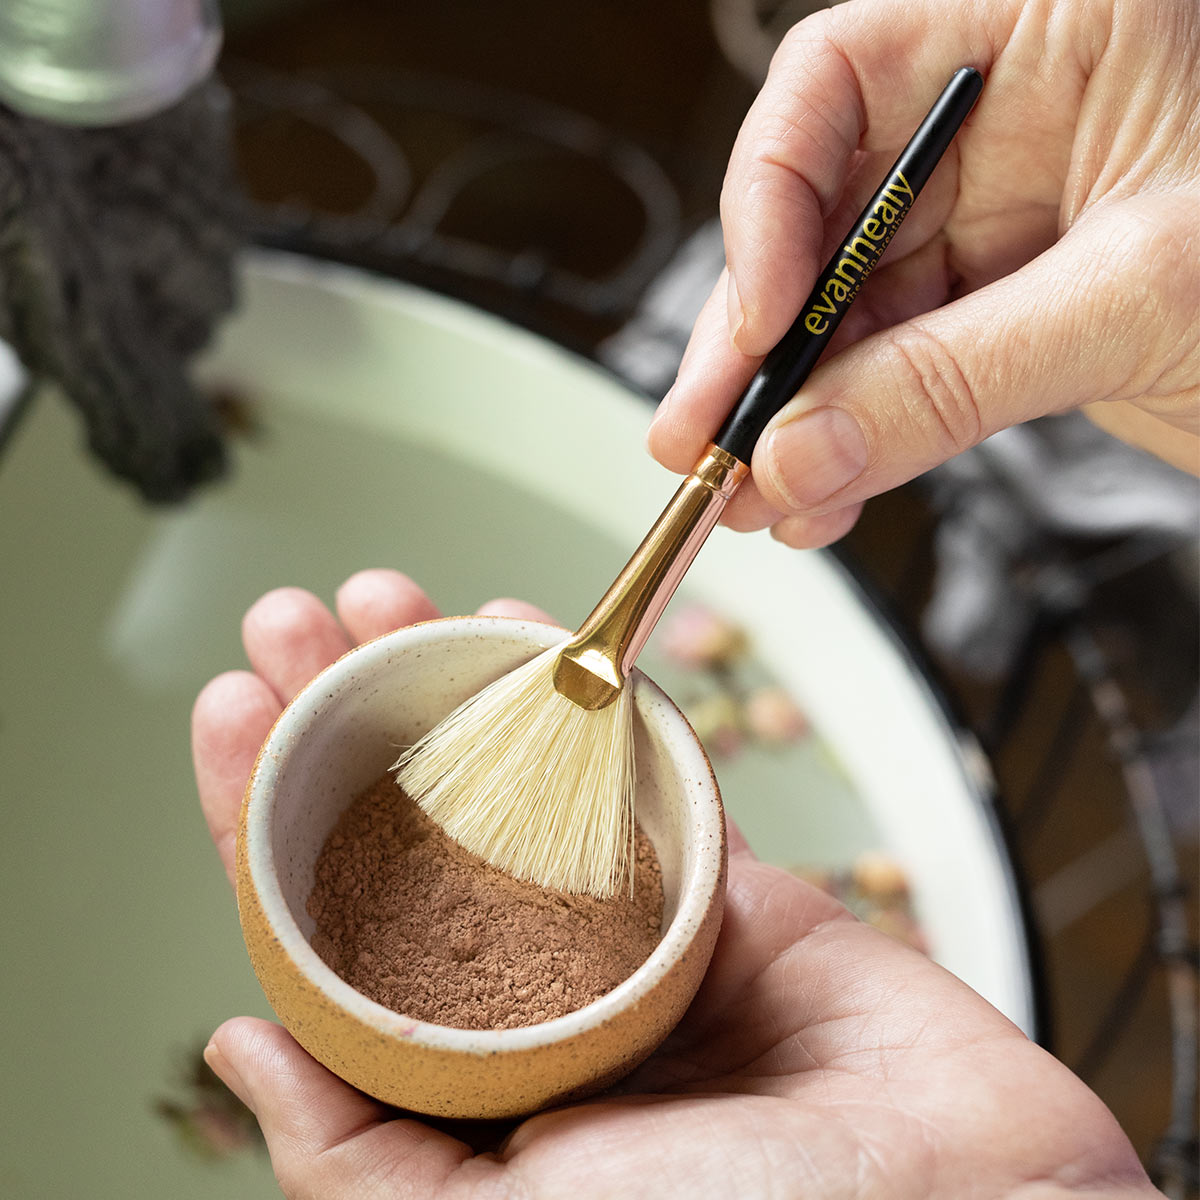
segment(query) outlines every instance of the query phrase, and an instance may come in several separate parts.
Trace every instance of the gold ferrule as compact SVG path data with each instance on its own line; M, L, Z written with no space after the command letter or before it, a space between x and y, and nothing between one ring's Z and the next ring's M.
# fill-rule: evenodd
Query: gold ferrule
M710 443L706 450L692 471L692 476L728 501L749 473L749 466L724 450Z
M727 502L750 471L747 465L711 443L610 588L559 656L555 666L554 685L561 694L584 709L602 708L616 698L636 659L678 585L717 522Z

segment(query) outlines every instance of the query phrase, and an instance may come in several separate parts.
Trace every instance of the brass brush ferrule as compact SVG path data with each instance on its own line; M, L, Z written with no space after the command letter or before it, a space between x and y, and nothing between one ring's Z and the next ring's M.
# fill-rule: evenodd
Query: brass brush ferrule
M711 443L607 592L556 659L553 675L554 689L581 708L600 709L615 700L635 662L672 595L720 517L726 504L749 473L749 465Z

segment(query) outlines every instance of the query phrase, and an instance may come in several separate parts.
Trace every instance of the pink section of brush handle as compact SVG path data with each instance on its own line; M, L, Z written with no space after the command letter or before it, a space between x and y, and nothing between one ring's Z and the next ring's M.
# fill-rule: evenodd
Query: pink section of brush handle
M671 562L628 643L620 664L621 674L627 677L666 607L704 543L718 522L732 492L727 494L705 488L708 498L707 504ZM689 482L696 478L691 476Z

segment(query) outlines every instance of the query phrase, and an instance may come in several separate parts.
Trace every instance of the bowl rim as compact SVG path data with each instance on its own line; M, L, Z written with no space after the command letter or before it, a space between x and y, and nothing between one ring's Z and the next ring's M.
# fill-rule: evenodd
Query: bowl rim
M524 618L477 614L472 616L440 617L406 626L353 647L314 677L283 709L259 751L245 789L243 822L246 874L271 933L303 979L343 1011L382 1034L431 1049L486 1054L522 1051L563 1042L604 1025L647 997L688 950L724 878L726 831L719 787L706 751L677 705L640 670L631 674L636 712L670 736L679 773L698 781L690 796L691 820L684 824L698 844L711 837L716 854L696 853L692 871L681 880L680 903L668 927L646 961L612 990L582 1008L541 1023L502 1030L465 1029L428 1022L392 1010L355 990L319 957L299 927L283 895L275 867L270 831L275 809L274 784L293 744L339 691L389 664L396 647L409 651L442 640L481 635L528 638L531 650L545 649L570 635L560 627Z

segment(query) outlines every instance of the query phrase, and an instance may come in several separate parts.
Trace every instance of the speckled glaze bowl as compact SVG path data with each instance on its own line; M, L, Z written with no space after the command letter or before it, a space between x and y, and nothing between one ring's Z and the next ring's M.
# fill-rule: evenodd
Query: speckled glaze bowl
M316 677L283 711L262 749L248 782L237 843L237 890L240 919L253 966L272 1008L294 1037L320 1062L364 1092L407 1110L452 1117L495 1118L521 1115L596 1092L623 1076L651 1053L684 1014L708 966L723 913L726 866L724 818L718 789L704 750L679 710L640 672L634 675L638 821L654 843L663 869L664 936L647 961L616 989L580 1010L537 1025L507 1030L465 1030L431 1024L391 1011L360 994L325 965L309 944L315 924L305 911L319 851L336 820L358 793L384 773L402 745L410 744L466 697L564 636L563 631L538 623L490 616L435 620L403 629L356 648Z

